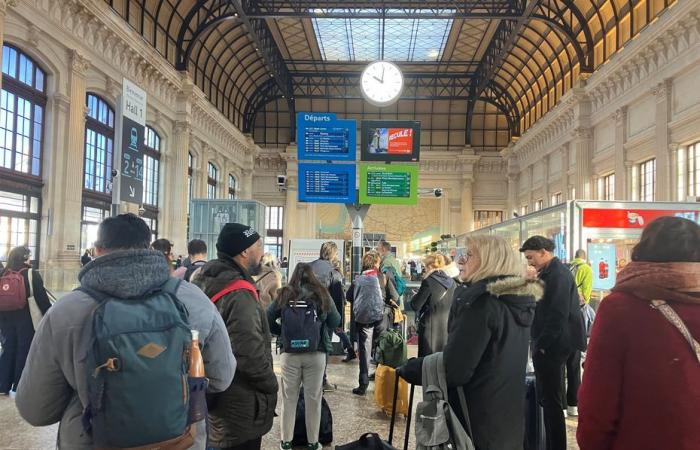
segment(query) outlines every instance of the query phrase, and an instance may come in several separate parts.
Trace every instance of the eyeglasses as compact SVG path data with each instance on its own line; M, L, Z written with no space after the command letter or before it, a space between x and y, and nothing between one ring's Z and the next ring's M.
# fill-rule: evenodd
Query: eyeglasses
M465 254L460 255L458 259L458 263L462 264L466 264L473 255L471 252L468 252Z

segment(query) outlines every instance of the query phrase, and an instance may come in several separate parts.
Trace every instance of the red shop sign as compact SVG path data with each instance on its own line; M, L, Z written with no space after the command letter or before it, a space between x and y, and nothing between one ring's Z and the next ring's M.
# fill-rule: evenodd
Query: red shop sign
M587 208L583 210L583 226L593 228L615 228L640 229L652 221L660 217L669 216L674 216L681 217L700 222L700 210L668 210L646 209L603 209Z

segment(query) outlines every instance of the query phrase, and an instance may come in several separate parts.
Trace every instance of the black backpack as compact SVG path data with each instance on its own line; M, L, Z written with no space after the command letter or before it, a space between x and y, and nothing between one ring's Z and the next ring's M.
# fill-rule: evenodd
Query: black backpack
M322 323L318 315L316 305L312 302L304 300L299 300L291 302L282 308L281 315L281 330L282 344L286 353L302 353L318 351L321 337Z
M304 446L309 444L306 431L305 410L304 390L302 386L299 394L299 398L297 404L296 415L292 445L295 446ZM333 442L333 433L332 414L329 406L324 397L321 397L321 412L318 441L321 445L327 445Z

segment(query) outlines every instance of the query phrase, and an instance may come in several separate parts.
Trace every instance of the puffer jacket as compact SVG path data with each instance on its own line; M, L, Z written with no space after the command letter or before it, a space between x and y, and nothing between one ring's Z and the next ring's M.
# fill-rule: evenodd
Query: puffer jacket
M417 315L418 337L418 356L423 356L442 351L447 339L447 324L456 284L444 271L439 270L432 273L424 279L419 290L411 300L411 306Z
M225 392L209 397L209 442L211 446L219 448L233 447L264 435L271 429L277 400L278 382L274 373L270 342L271 338L266 313L261 304L248 290L238 290L224 296L216 302L216 306L226 325L232 349L237 361L237 372L232 384ZM208 297L212 297L232 281L242 279L255 284L250 275L230 257L219 253L219 258L208 262L202 269L195 282Z
M83 411L88 404L88 373L95 369L86 367L86 358L92 338L92 312L98 303L83 291L73 291L63 297L48 310L35 335L17 393L16 404L21 416L34 426L47 426L60 421L57 443L58 449L81 450L93 449L92 438L85 432L82 422ZM83 287L119 298L137 299L163 285L169 279L169 267L162 253L154 250L125 250L113 252L97 258L82 268L78 277ZM236 365L223 321L210 301L193 284L182 282L177 291L177 298L187 307L189 325L200 332L200 340L206 375L209 380L208 392L218 392L227 388L234 376ZM194 449L203 450L206 445L206 430L203 422L196 425L197 431Z
M534 319L536 303L543 296L543 288L539 282L526 280L520 277L508 276L490 278L475 282L471 287L461 289L455 298L449 320L447 343L443 351L450 403L464 425L465 423L455 388L463 387L468 405L473 440L478 450L523 450L525 384L524 377L528 355L530 328Z

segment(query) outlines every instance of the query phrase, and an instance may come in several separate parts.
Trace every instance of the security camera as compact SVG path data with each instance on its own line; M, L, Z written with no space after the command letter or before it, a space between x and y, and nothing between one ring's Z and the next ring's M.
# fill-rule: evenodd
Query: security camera
M146 210L144 206L142 205L140 205L138 211L139 216L143 216L145 214Z
M284 175L277 175L277 185L280 191L282 191L286 190L287 177Z
M437 198L438 198L442 197L443 193L443 189L441 188L435 188L433 191L434 196Z
M113 178L117 177L119 173L117 169L112 169L111 174L112 178Z

